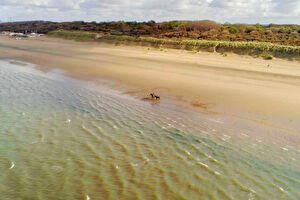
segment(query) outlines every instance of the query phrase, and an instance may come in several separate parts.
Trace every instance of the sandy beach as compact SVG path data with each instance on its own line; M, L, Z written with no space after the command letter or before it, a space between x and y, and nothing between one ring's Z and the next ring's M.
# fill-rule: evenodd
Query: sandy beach
M0 168L3 172L0 190L2 199L264 199L299 199L300 134L300 67L298 62L283 60L268 60L230 54L223 56L217 53L191 52L167 49L161 50L138 46L116 46L102 43L90 42L83 43L46 37L17 40L0 36L0 145L1 157ZM157 101L149 100L150 91L160 95L161 99Z
M224 56L220 54L203 52L195 53L179 50L168 49L160 50L146 47L124 46L117 46L101 43L87 42L83 43L53 38L43 37L36 39L15 40L4 36L0 38L0 55L2 59L18 59L37 64L42 71L57 69L65 70L65 74L72 77L92 81L100 78L114 81L114 87L123 89L125 94L129 94L141 99L148 97L150 92L155 92L161 96L161 103L170 103L182 107L211 115L219 115L236 117L273 125L289 130L294 133L300 131L300 62L277 59L273 60L267 60L231 54Z

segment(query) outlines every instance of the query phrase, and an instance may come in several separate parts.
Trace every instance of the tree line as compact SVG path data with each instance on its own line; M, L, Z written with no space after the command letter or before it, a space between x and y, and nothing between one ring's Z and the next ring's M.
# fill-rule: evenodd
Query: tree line
M160 22L158 23L154 21L142 22L127 22L123 21L113 22L86 22L82 21L64 22L60 23L56 22L36 21L24 22L0 23L0 31L7 31L20 32L31 31L45 34L54 30L85 31L113 35L144 36L149 36L157 38L185 38L222 41L245 41L268 42L279 44L300 46L300 25L294 25L290 24L286 25L270 24L266 25L256 24L231 24L229 23L221 24L208 20L201 20L199 21L180 21Z

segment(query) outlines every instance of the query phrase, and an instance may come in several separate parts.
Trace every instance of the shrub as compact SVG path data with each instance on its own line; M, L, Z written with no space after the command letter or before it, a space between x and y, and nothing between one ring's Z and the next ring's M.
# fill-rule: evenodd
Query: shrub
M268 60L272 60L274 57L271 55L269 54L264 56L263 55L264 59Z
M239 33L239 30L235 27L230 27L229 30L230 33L233 34Z
M281 45L263 42L253 42L221 41L202 40L186 39L164 39L149 37L137 37L139 38L128 36L117 36L107 35L99 39L102 40L116 40L123 41L140 42L144 42L159 45L187 46L197 48L201 47L206 48L218 46L218 48L237 50L253 51L260 52L272 52L292 54L296 55L300 55L300 46L291 46Z
M207 20L201 20L203 21L198 21L188 22L187 27L189 29L193 31L208 31L212 29L214 29L219 30L221 26L215 22Z
M49 32L48 35L54 37L60 37L66 39L73 39L77 41L87 41L92 40L96 38L97 34L95 33L80 31L69 31L59 30L57 31Z
M177 48L193 50L197 50L204 49L208 51L212 51L215 50L221 52L218 50L225 51L230 51L249 54L256 54L256 55L268 53L265 57L265 59L273 59L273 55L291 55L299 57L300 55L300 46L292 46L282 45L264 42L256 42L234 41L219 41L211 40L189 39L183 38L179 39L175 38L170 39L168 38L141 37L137 37L121 35L106 35L97 39L99 41L112 41L117 42L121 44L123 43L132 42L144 45L144 44L162 48L165 47ZM49 33L49 36L60 37L67 39L73 39L79 41L85 41L94 40L98 34L95 33L79 31L60 31L54 31Z
M254 26L248 26L245 31L246 33L250 33L256 29Z

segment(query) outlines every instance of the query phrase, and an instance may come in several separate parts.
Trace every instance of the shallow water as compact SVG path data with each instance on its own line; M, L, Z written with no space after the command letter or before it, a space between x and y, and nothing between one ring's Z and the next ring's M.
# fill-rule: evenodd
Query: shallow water
M198 199L300 199L300 149L289 145L283 146L264 139L251 137L252 129L239 130L228 128L224 121L161 104L154 105L140 101L102 86L97 86L65 77L58 73L44 73L33 69L31 65L21 66L5 61L0 61L0 192L0 199Z

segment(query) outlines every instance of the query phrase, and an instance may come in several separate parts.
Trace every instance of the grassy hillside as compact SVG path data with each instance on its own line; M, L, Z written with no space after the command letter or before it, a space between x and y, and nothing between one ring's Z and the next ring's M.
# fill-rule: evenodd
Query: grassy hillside
M300 46L296 46L280 45L271 43L261 42L250 42L228 41L219 41L187 39L186 38L178 39L173 38L171 39L164 38L144 37L122 36L112 35L109 34L101 36L95 33L86 32L78 31L53 31L48 34L49 36L56 37L60 37L66 39L73 39L79 41L89 41L108 42L116 44L133 44L137 45L150 46L160 48L167 48L184 49L194 51L202 51L217 52L222 53L231 52L239 54L243 54L255 56L261 56L266 59L271 59L274 57L290 58L290 59L294 58L299 59L300 57Z

